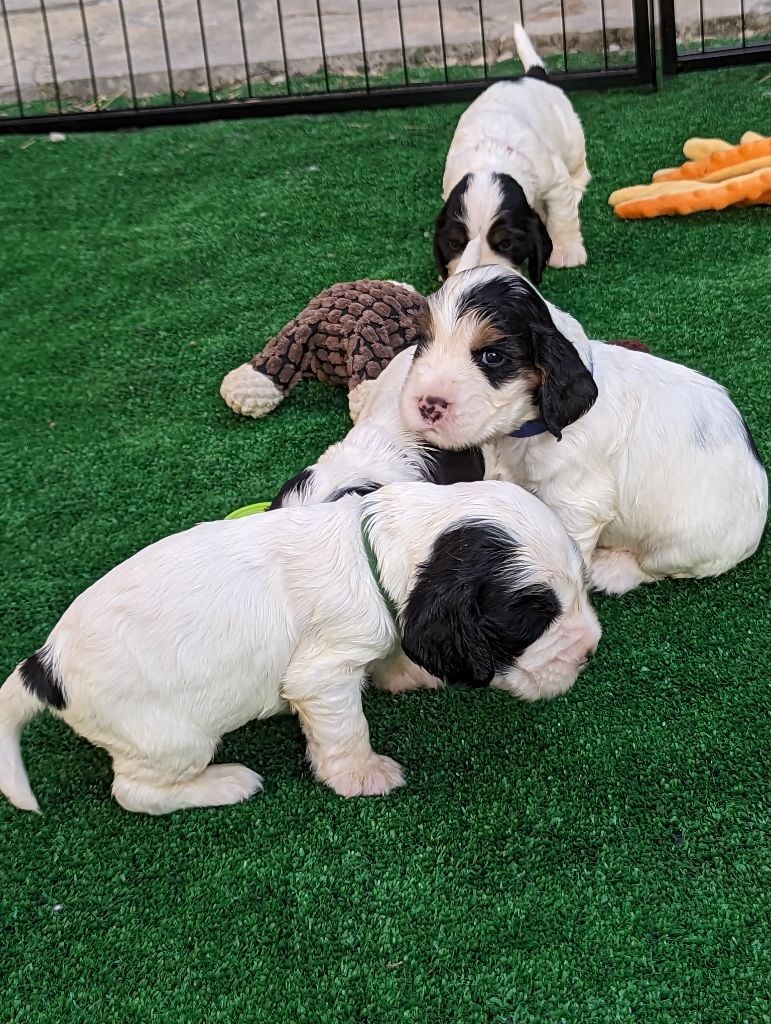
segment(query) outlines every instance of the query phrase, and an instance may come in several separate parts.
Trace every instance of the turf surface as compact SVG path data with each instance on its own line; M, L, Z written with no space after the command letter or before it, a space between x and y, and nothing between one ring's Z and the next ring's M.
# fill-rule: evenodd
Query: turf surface
M387 799L343 801L310 780L297 722L278 718L227 737L220 758L243 761L266 776L266 793L243 806L150 819L128 815L110 800L108 760L50 717L40 717L25 734L24 752L43 818L0 807L0 1022L295 1022L299 1024L687 1022L769 1022L769 545L759 556L720 580L661 584L597 604L607 636L597 657L570 695L546 706L525 706L492 691L366 697L375 747L405 763L410 786ZM115 562L165 534L268 496L347 428L344 396L309 383L264 422L236 420L217 397L219 381L328 283L365 276L398 278L430 291L435 283L428 232L437 206L443 159L460 107L209 125L70 138L64 145L0 138L0 348L6 389L0 457L3 544L0 678L41 642L69 601ZM543 290L600 337L635 337L724 381L744 412L767 461L771 455L769 320L771 213L758 209L644 223L616 223L605 203L610 191L678 161L685 136L737 137L747 128L769 129L768 68L686 75L660 93L578 94L594 179L582 209L591 264L583 270L547 272Z

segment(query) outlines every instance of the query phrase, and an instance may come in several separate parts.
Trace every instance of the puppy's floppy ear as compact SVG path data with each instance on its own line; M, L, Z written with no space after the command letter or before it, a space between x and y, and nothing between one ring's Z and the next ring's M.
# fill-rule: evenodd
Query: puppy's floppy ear
M441 237L446 233L449 200L444 205L435 222L433 250L435 263L439 274L442 280L446 280L448 269L441 242Z
M310 486L313 474L313 469L309 467L304 469L283 484L279 491L273 499L268 510L274 510L284 507L289 499L296 496L301 491Z
M534 365L539 378L538 399L542 418L550 432L560 441L563 429L577 420L591 408L599 393L593 377L581 360L573 345L551 324L545 325L536 323L531 325L534 342Z
M402 647L407 657L434 675L450 683L465 683L482 687L492 681L495 671L493 656L483 630L477 596L483 581L480 575L480 555L484 559L480 544L480 531L483 535L486 528L475 524L466 524L443 532L434 544L429 559L419 567L403 613Z
M539 285L542 279L544 271L552 254L553 245L550 237L543 222L537 213L533 212L528 224L528 231L530 246L530 254L528 260L528 273L531 280L535 285Z

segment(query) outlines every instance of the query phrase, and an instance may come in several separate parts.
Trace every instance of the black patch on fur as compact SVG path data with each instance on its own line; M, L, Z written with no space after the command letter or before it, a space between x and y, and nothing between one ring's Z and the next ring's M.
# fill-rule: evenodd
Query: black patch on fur
M763 466L763 461L746 420L739 414L744 432L745 441L751 453L760 465Z
M496 673L509 670L525 650L541 636L562 611L557 596L550 587L524 583L513 561L517 548L516 540L501 528L488 523L466 521L442 533L434 543L429 559L419 567L404 610L402 647L409 658L432 674L450 683L463 683L478 686L488 685Z
M544 67L537 65L532 65L525 73L525 77L534 78L549 82L549 76L547 71Z
M351 495L365 496L381 488L382 484L373 481L369 481L363 484L354 485L337 489L325 500L329 502L334 502L346 496Z
M461 482L475 482L484 479L485 467L484 458L480 448L474 447L458 451L440 449L433 446L424 446L424 451L430 456L429 465L430 469L426 476L426 481L439 485L448 485Z
M452 190L436 220L434 235L434 257L438 271L443 281L447 277L449 261L461 255L469 239L466 225L463 216L463 201L470 179L470 175L465 175Z
M509 174L497 173L492 176L501 190L502 201L488 229L486 239L488 245L518 269L526 265L529 276L536 284L540 283L544 271L552 252L552 242L541 219L528 203L521 186ZM464 215L464 200L471 178L470 174L463 177L450 194L436 221L434 235L434 256L440 276L446 280L450 261L461 255L469 240L469 234Z
M274 510L283 507L288 497L300 490L303 485L311 479L313 472L312 468L306 468L284 483L272 501L269 510Z
M516 274L503 274L469 289L459 304L458 316L474 314L488 321L501 333L503 340L483 349L473 351L472 358L493 387L499 388L525 371L531 371L539 382L532 397L549 431L559 440L563 429L584 415L596 401L598 393L593 377L578 355L574 346L558 331L542 298L526 280ZM494 367L485 365L485 352L498 352L504 359Z
M28 691L44 703L58 710L66 709L67 703L62 687L61 681L51 668L45 655L45 650L34 653L22 663L19 670L23 684Z
M543 273L552 252L552 241L541 219L528 203L523 190L516 180L508 174L500 173L493 175L503 194L503 202L487 235L488 245L517 268L523 268L526 262L529 277L537 286L542 279Z

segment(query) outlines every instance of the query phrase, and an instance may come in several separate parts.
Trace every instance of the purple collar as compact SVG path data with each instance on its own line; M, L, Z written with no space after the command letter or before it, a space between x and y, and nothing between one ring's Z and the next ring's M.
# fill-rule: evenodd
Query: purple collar
M508 436L519 439L527 438L539 435L548 431L548 427L543 419L539 417L524 423L518 428L508 434ZM593 362L590 352L588 368L590 375L593 371Z

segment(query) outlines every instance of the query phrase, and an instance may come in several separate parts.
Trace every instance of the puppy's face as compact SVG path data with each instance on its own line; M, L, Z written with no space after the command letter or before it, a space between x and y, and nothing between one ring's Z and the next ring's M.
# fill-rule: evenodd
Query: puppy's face
M496 264L520 269L526 266L530 278L538 285L552 251L552 242L539 216L530 206L521 187L510 175L495 173L475 173L466 175L453 189L436 221L434 240L434 253L438 270L443 280L455 273L469 240L479 237L481 253L479 261L482 265Z
M589 410L597 396L596 384L571 343L555 328L544 300L520 274L501 268L477 268L454 276L429 300L428 312L421 326L421 338L401 395L401 415L405 426L439 447L458 449L481 444L514 431L530 420L541 418L549 431L559 439L563 429Z
M513 534L494 523L469 520L443 532L433 546L429 559L419 567L404 610L402 646L408 658L445 682L476 686L493 685L526 700L548 699L568 690L597 647L602 632L585 591L583 563L577 549L570 549L566 573L553 575L547 584L527 562Z

